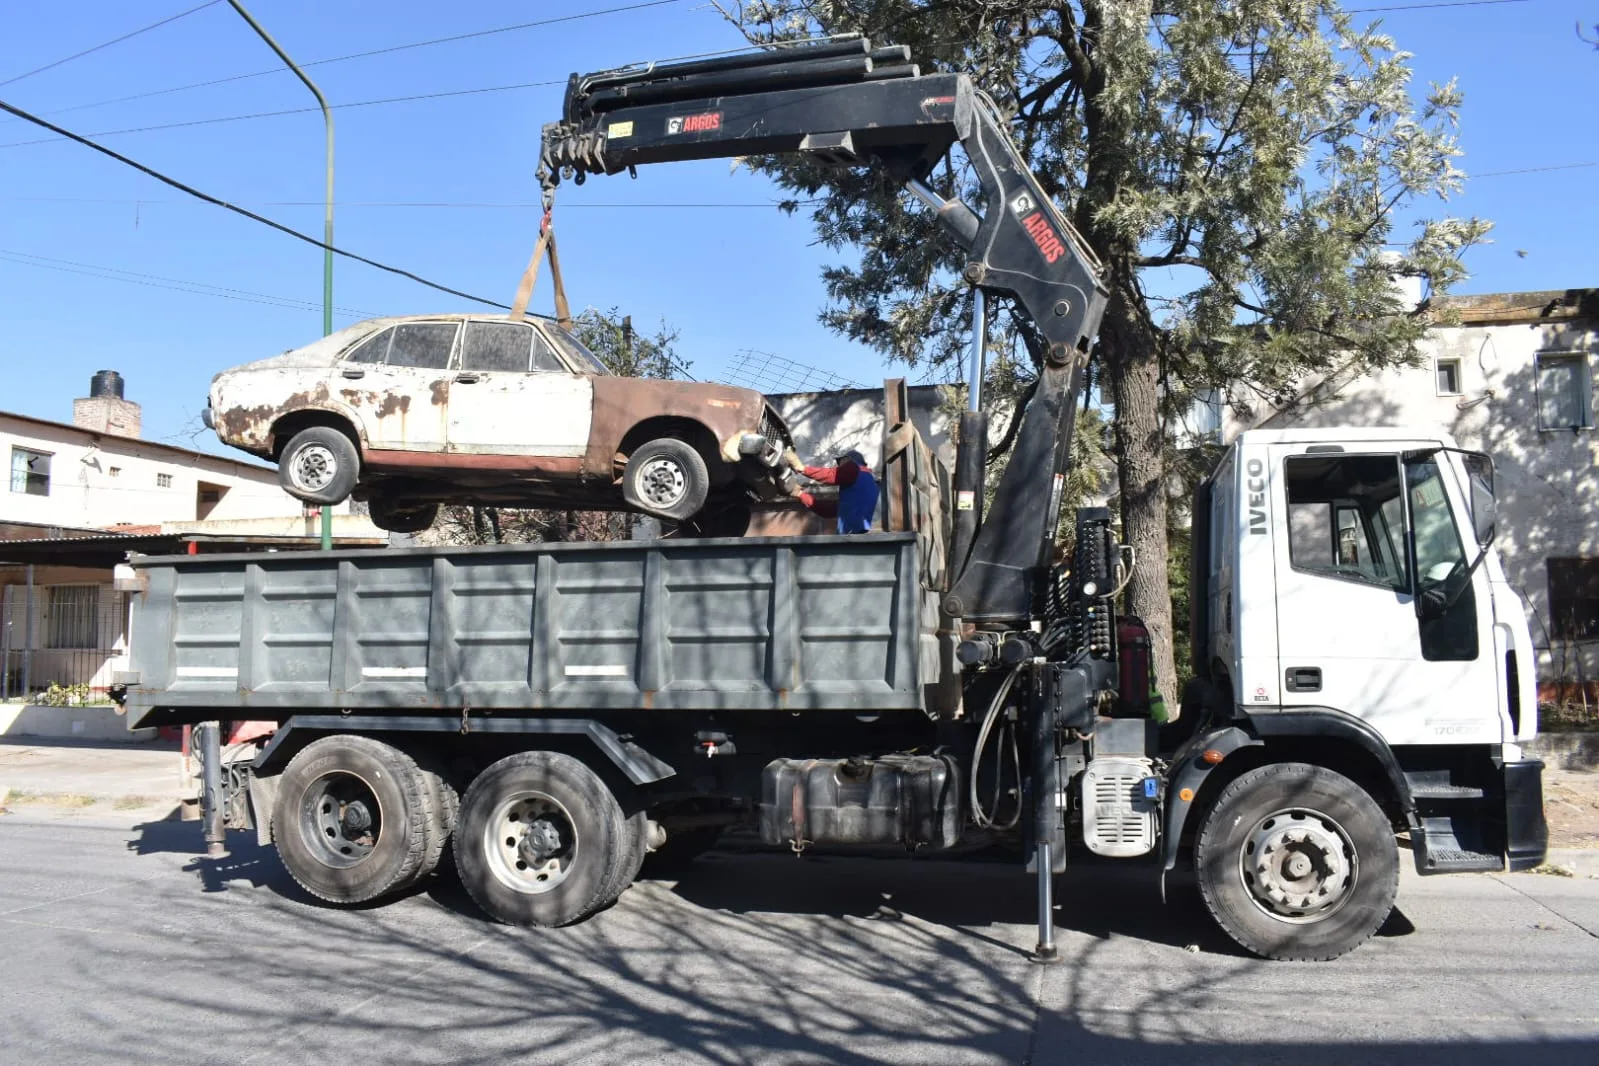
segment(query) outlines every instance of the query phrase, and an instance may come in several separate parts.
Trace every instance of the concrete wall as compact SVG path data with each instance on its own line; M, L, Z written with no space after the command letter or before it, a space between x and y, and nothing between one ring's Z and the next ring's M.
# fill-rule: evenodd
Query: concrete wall
M1599 444L1592 429L1540 429L1534 366L1538 352L1586 351L1591 382L1599 354L1599 318L1584 314L1553 320L1538 315L1535 299L1527 304L1529 321L1478 323L1434 329L1422 347L1422 365L1358 377L1332 379L1306 392L1304 402L1284 411L1258 408L1246 416L1229 409L1222 431L1226 441L1248 426L1311 427L1411 425L1441 428L1454 435L1462 447L1485 451L1494 458L1498 496L1498 541L1508 577L1532 608L1532 637L1540 653L1540 681L1593 682L1599 678L1599 641L1583 643L1556 639L1549 614L1548 557L1599 557ZM1459 394L1440 394L1436 373L1438 359L1459 360ZM1596 422L1592 387L1587 394L1589 426Z
M806 463L820 464L844 450L859 449L873 469L879 467L885 426L882 389L857 389L836 391L774 394L767 397L789 425L797 450ZM913 386L909 389L912 420L925 440L947 466L954 468L954 446L952 434L959 413L945 386Z
M69 426L35 421L0 413L0 462L3 466L3 518L14 521L83 528L107 528L113 525L268 518L301 515L302 505L278 488L275 469L108 434L96 434ZM50 454L50 482L47 496L15 491L11 474L14 448ZM200 483L224 490L212 506L199 502Z

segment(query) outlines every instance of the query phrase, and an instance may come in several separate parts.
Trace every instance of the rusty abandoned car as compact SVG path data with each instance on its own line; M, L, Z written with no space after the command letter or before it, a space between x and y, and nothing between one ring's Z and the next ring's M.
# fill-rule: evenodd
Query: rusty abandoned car
M786 426L757 391L716 384L616 377L570 333L549 321L513 321L493 315L437 315L381 318L359 323L301 348L221 372L213 380L204 420L225 444L278 463L280 485L297 499L318 505L365 498L374 523L393 532L414 532L429 527L442 503L637 511L676 521L737 512L745 504L784 496L793 476L782 458L791 441Z

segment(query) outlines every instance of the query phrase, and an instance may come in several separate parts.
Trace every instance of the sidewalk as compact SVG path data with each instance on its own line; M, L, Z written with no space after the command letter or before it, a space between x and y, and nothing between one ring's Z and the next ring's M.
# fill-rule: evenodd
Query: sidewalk
M84 809L109 807L119 810L175 809L180 801L181 754L176 742L129 743L33 738L0 738L0 805L14 810L32 804Z

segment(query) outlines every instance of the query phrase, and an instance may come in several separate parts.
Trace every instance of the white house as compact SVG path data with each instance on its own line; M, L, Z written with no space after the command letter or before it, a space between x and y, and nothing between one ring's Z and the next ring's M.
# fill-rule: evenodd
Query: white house
M1283 409L1255 406L1235 395L1221 422L1224 443L1251 426L1436 425L1452 433L1463 447L1485 451L1494 458L1499 502L1498 542L1509 577L1533 609L1532 627L1545 693L1564 685L1567 697L1581 684L1592 692L1599 677L1599 444L1595 438L1594 361L1599 345L1599 288L1449 297L1434 301L1436 311L1449 311L1458 324L1432 328L1423 344L1421 365L1360 376L1332 374Z
M114 590L110 567L126 551L285 549L318 545L319 520L279 487L275 468L142 439L140 406L124 398L121 377L110 370L95 374L88 396L74 401L71 424L0 411L0 460L6 464L6 485L0 495L0 696L55 682L105 687L126 644L126 595ZM387 538L362 515L351 514L348 502L335 509L335 534L341 545L383 545Z

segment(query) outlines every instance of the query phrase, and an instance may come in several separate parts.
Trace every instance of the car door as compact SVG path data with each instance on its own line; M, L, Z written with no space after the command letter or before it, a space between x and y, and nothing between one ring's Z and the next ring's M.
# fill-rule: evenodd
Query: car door
M1435 458L1409 456L1401 449L1371 453L1311 452L1301 446L1274 446L1273 467L1283 489L1273 494L1281 703L1283 707L1331 707L1367 721L1392 744L1477 741L1495 744L1503 739L1495 701L1480 697L1498 686L1488 591L1464 570L1469 562L1459 516L1465 513L1459 493ZM1462 593L1440 619L1419 618L1414 594L1437 588L1452 574L1465 583Z
M587 449L591 417L593 388L589 377L571 372L532 325L502 320L472 320L465 324L457 367L449 386L447 432L450 451L475 454L521 456L574 461L554 464L557 468L576 465Z
M448 369L459 329L459 322L405 322L384 330L350 349L340 360L334 371L333 387L360 419L369 450L416 451L440 451L446 444L445 404L449 378Z

